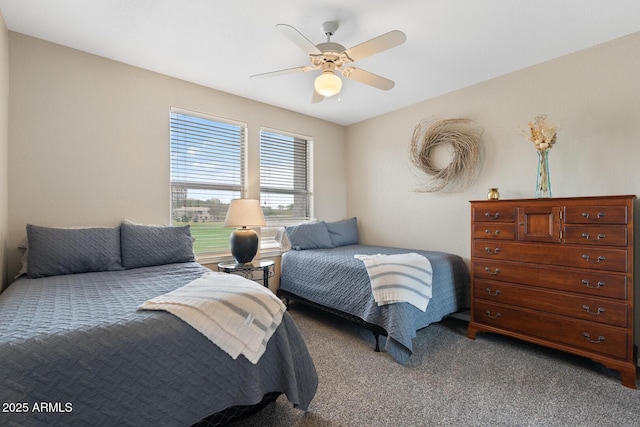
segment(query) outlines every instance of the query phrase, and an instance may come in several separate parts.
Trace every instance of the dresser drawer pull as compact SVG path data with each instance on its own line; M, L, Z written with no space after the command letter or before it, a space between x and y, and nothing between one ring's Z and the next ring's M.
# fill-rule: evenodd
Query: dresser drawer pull
M590 307L587 305L583 305L582 308L587 312L592 315L598 315L606 311L605 310L605 309L601 307L600 306L597 310L597 312L592 312L590 311Z
M501 292L500 290L496 290L493 294L490 288L486 288L486 292L491 296L498 296Z
M597 256L599 257L595 260L591 260L589 255L583 253L582 258L585 260L592 263L599 263L604 262L606 258L603 256Z
M597 286L591 286L589 281L583 278L582 283L587 287L592 289L596 289L605 286L605 282L601 281L598 281L596 285Z
M605 214L604 212L599 212L595 218L591 218L589 213L587 212L583 212L582 215L584 218L597 219L602 218L606 215Z
M604 336L598 336L597 340L593 340L590 338L590 334L587 332L583 332L583 336L590 342L596 344L598 344L606 340Z
M496 319L500 317L502 315L499 312L494 315L493 316L489 310L486 310L486 314L489 318Z
M497 275L500 271L499 267L498 269L497 267L492 273L491 270L489 267L485 267L485 271L492 275Z
M498 219L498 218L500 214L499 212L494 213L496 214L491 214L488 212L486 212L484 216L490 219Z
M500 235L500 230L496 230L496 231L492 234L496 236ZM486 229L485 232L488 235L492 235L491 231L488 229Z
M604 239L606 236L607 235L601 233L597 235L596 238L598 240ZM586 239L587 240L589 240L591 236L587 233L582 233L582 237Z
M498 254L496 253L500 252L500 248L498 247L492 250L491 248L487 247L485 247L485 251L489 254Z

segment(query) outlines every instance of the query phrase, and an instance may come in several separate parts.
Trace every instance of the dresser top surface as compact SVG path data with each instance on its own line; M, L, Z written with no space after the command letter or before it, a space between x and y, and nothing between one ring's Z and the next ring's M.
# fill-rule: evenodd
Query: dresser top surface
M546 202L550 203L567 202L574 201L572 202L581 201L588 202L592 201L595 202L605 200L623 200L627 201L636 199L636 195L609 195L605 196L591 196L569 197L536 198L507 199L491 200L483 199L475 200L471 200L470 203L489 203L512 202L516 203L527 202Z

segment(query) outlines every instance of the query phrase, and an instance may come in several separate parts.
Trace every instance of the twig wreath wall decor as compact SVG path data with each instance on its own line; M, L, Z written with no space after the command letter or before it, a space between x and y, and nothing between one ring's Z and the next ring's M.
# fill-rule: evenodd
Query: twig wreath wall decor
M442 120L424 119L414 129L410 147L410 159L413 165L421 171L433 178L429 183L415 190L421 192L436 192L444 190L451 192L464 190L471 184L475 176L475 171L479 156L479 144L483 131L472 121L468 119L448 119ZM447 166L441 167L435 164L433 157L436 147L448 145L451 149L451 161Z

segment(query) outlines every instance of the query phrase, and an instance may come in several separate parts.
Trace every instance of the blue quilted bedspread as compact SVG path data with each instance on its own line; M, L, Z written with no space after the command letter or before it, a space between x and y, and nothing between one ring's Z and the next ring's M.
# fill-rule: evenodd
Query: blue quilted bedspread
M351 245L330 249L292 250L285 253L282 258L280 289L314 302L355 316L385 329L388 335L384 349L401 364L406 364L412 353L412 342L417 330L439 321L447 315L465 308L469 307L470 291L470 281L468 269L461 257L449 253L363 245ZM428 257L433 269L432 297L425 313L407 303L400 303L378 306L374 300L367 271L362 261L354 258L355 254L397 254L415 252Z
M138 306L146 300L182 286L201 276L207 269L196 263L186 263L119 271L78 274L35 279L19 279L0 295L0 401L1 405L0 425L29 425L188 426L207 416L232 406L256 404L268 392L283 392L294 406L306 409L318 388L316 371L301 335L290 316L286 314L258 363L254 365L242 356L234 360L202 335L178 318L166 312L137 310Z

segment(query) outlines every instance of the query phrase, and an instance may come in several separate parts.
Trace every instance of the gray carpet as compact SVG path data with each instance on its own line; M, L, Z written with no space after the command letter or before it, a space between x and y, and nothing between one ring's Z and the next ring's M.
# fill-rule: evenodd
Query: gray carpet
M617 373L587 359L552 350L493 334L479 334L476 340L466 338L466 321L448 319L419 331L414 341L414 353L408 365L401 366L385 353L374 353L374 341L371 333L359 327L292 302L290 312L304 336L318 372L320 387L307 413L293 408L284 396L249 418L236 422L233 426L484 426L640 426L640 391L621 386Z

